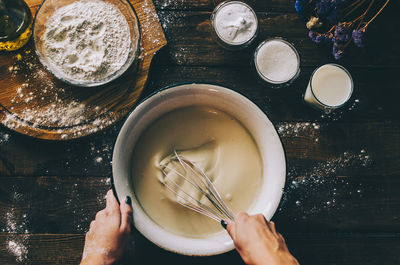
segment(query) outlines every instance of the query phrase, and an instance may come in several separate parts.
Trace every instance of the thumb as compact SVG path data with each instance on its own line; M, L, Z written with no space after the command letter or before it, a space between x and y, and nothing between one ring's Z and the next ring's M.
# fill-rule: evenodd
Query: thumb
M231 238L235 241L235 225L234 221L228 220L222 220L221 222L222 226L226 229Z
M126 196L126 199L122 202L120 206L121 212L121 225L120 227L121 231L127 231L129 234L131 230L131 228L133 217L133 210L131 204L132 204L131 199L129 196Z

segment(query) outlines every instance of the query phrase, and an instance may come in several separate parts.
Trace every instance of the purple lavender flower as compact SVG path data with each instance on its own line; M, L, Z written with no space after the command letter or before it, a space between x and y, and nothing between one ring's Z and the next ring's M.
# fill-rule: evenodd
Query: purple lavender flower
M303 4L304 0L296 0L295 5L296 12L302 17L304 17L304 6Z
M365 30L363 29L354 29L352 32L352 36L354 43L357 47L364 47L364 41L365 43L364 36Z
M335 39L338 42L346 42L349 40L350 36L349 28L345 25L347 24L339 23L340 24L336 25L334 33Z
M309 31L308 35L313 42L319 44L327 44L331 42L333 36L332 35L328 33L320 34L316 32L312 31Z
M331 38L332 40L332 35L328 34L320 34L314 39L316 39L315 41L316 43L327 44L331 42L332 41Z
M336 60L340 59L343 56L344 52L342 46L336 42L333 44L332 53L333 55Z
M329 0L321 0L320 2L316 3L316 10L318 14L323 16L328 14L331 8L331 1Z

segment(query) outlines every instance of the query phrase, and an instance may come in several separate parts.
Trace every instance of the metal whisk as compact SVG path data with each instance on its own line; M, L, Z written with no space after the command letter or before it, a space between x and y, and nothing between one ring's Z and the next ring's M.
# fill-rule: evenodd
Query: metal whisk
M218 222L224 219L234 220L234 215L223 200L210 179L201 168L184 157L180 156L175 150L168 164L160 164L160 168L164 176L163 183L176 197L176 202L189 209L204 215ZM202 198L206 198L206 201L210 202L210 205L206 205ZM201 198L196 198L193 192L201 196ZM176 163L177 167L168 166ZM170 176L174 175L175 179Z

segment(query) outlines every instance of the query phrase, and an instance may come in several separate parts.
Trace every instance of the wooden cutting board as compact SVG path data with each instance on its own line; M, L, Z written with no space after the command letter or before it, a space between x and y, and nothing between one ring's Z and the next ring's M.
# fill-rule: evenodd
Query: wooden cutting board
M155 9L152 0L135 0L130 1L138 16L141 34L141 49L138 63L130 68L124 75L108 84L100 87L88 88L75 87L64 83L58 80L41 65L34 51L33 39L23 48L15 52L0 52L0 123L17 132L34 137L49 140L64 140L78 138L95 133L108 127L124 117L133 107L137 101L147 81L151 62L156 52L167 44L166 39ZM42 0L25 0L34 15Z

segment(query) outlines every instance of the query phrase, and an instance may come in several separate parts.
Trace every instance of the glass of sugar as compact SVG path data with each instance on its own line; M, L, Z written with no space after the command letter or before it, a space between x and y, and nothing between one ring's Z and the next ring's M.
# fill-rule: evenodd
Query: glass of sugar
M274 87L280 87L288 85L294 81L298 76L300 72L300 58L298 53L294 46L288 42L280 38L271 38L273 39L268 39L259 44L254 53L253 62L259 77L264 81L268 82Z
M350 98L353 92L353 81L349 72L342 66L335 64L325 64L316 69L312 74L305 93L304 96L304 101L314 107L323 111L328 114L334 110L343 106Z
M233 50L245 48L255 39L258 31L258 21L255 11L248 5L240 1L225 1L217 6L212 13L211 18L213 37L222 47Z

